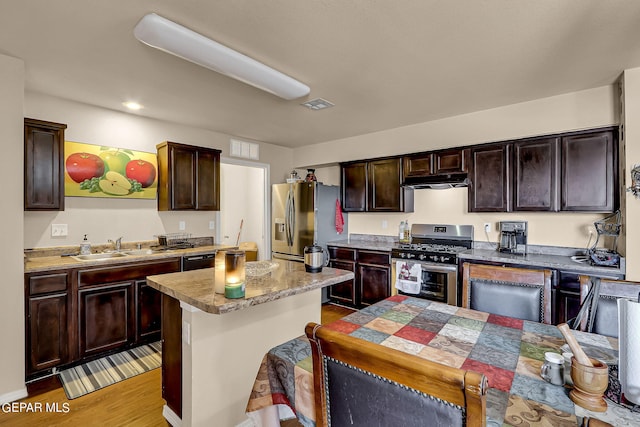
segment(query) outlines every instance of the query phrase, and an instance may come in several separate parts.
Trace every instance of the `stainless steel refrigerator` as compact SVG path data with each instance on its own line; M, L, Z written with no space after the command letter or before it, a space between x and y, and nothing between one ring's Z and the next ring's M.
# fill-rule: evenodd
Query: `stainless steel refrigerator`
M327 242L348 238L348 228L347 215L343 214L344 224L342 233L338 233L336 229L336 202L340 196L339 187L320 184L316 182L298 182L294 183L275 184L272 187L272 258L287 259L304 262L304 246L316 244L326 249Z

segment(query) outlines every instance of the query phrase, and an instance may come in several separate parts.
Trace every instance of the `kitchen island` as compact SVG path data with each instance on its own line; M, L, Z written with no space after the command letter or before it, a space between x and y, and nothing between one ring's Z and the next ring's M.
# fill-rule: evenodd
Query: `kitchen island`
M247 276L245 299L226 299L223 295L215 293L216 284L225 279L223 270L207 269L158 275L147 277L148 284L163 293L163 395L167 402L162 412L171 425L194 426L209 425L234 426L246 420L245 409L251 388L264 353L277 344L299 336L309 321L320 322L321 304L321 288L352 279L355 275L349 271L327 268L318 273L306 273L302 263L278 260L276 266L262 276Z

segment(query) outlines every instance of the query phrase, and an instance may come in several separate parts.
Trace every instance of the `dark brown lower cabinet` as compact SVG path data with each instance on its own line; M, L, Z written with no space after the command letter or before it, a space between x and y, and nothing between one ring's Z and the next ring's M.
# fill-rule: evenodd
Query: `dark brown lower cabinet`
M147 284L146 280L140 280L135 283L136 291L136 307L138 307L136 315L136 341L146 340L152 342L160 339L161 331L161 299L162 293L154 289Z
M80 328L79 333L80 357L91 356L123 346L135 339L133 323L134 313L133 282L127 282L79 289L79 322Z
M373 304L386 298L391 295L391 264L389 252L342 248L332 246L328 246L330 257L329 265L334 268L346 270L354 272L355 278L329 287L329 297L332 302L357 308L361 308Z
M178 300L163 294L161 295L162 306L162 397L166 401L167 405L178 417L182 417L182 316L180 304Z
M41 273L25 273L25 345L26 379L31 380L46 375L55 370L78 364L110 352L160 340L161 320L161 293L146 284L146 276L180 271L180 258L156 260L107 266L96 266Z
M67 293L58 294L28 298L28 336L27 348L31 350L27 354L27 374L61 365L69 361L68 317L67 308Z
M361 306L369 306L386 298L391 295L391 268L390 253L368 251L362 250L358 250L358 269L357 280Z

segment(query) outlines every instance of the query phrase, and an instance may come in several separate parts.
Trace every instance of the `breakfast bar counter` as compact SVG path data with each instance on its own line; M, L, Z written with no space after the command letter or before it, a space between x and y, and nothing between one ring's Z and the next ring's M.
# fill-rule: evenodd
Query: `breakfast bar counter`
M271 348L300 335L309 321L320 323L321 305L321 288L354 278L353 272L324 267L320 273L307 273L302 263L278 260L276 266L273 262L247 263L246 298L230 299L215 293L216 283L224 279L224 272L214 268L146 277L148 284L163 293L162 333L163 337L163 396L167 402L162 414L173 426L236 425L246 420L245 406L263 355ZM251 275L251 266L262 267Z

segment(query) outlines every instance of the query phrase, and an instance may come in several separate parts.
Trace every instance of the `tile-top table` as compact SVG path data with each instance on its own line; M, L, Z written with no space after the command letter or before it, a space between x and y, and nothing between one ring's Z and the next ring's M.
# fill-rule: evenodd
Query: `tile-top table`
M491 426L514 425L534 425L577 426L580 418L587 416L600 419L616 426L640 426L640 414L608 400L608 410L604 413L591 412L574 404L569 397L570 386L556 386L544 381L539 375L545 352L549 351L561 353L565 341L556 326L515 319L405 296L394 296L326 325L331 329L453 367L480 372L488 376L489 388L487 396L487 424ZM279 419L295 415L304 426L315 426L312 368L310 346L305 335L272 348L263 358L247 408L248 415L264 425L279 425ZM588 355L613 365L617 364L617 339L581 332L573 332Z

